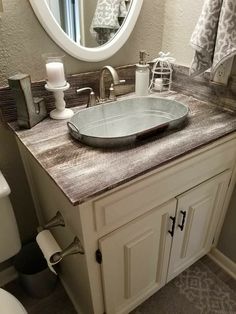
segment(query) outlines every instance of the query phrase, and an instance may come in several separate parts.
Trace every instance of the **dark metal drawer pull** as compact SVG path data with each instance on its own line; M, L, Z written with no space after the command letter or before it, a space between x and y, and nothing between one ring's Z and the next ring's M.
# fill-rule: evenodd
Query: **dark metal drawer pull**
M172 237L174 236L174 232L176 219L175 217L170 216L170 218L172 221L172 226L171 230L168 230L168 231Z
M182 218L182 223L180 224L178 224L178 226L181 230L182 231L183 231L185 223L186 215L186 211L181 210L181 212L179 212L183 215Z

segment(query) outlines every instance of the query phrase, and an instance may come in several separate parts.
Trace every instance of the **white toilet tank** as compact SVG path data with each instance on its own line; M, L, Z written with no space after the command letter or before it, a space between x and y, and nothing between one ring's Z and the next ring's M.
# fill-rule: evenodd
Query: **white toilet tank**
M18 253L21 248L21 245L19 233L15 217L11 203L9 197L10 191L9 185L8 185L0 170L0 263L10 258Z

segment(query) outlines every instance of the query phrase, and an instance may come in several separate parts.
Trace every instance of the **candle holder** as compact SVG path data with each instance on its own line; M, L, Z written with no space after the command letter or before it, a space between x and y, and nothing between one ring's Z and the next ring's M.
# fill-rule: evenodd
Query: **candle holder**
M169 52L167 53L159 52L159 57L153 60L154 64L153 63L151 82L149 89L154 92L160 92L169 91L171 87L172 81L172 75L173 71L171 63L175 63L175 59L171 57Z
M53 87L47 84L45 85L45 89L49 91L54 93L56 109L52 110L50 113L50 117L53 119L66 119L71 118L74 114L74 113L71 109L65 108L66 104L64 98L64 91L68 90L70 88L70 84L68 83L65 84L67 85L60 87Z
M64 100L64 92L70 88L70 84L66 82L64 69L64 65L63 60L64 56L59 56L55 54L51 53L52 54L44 54L43 57L46 64L47 82L45 86L45 89L54 93L56 109L52 110L50 113L50 117L53 119L67 119L73 116L73 110L65 108L66 104Z

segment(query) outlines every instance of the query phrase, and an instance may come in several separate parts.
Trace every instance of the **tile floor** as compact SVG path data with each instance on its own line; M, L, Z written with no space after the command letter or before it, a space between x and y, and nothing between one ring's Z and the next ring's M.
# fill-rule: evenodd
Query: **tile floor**
M163 288L141 305L131 312L133 314L236 314L236 281L227 274L206 256L193 265L169 283ZM5 288L19 299L25 307L29 314L77 314L71 303L62 286L58 284L54 292L48 297L41 299L33 299L26 295L19 285L20 284L16 281L7 285ZM93 314L91 313L83 313L86 314Z

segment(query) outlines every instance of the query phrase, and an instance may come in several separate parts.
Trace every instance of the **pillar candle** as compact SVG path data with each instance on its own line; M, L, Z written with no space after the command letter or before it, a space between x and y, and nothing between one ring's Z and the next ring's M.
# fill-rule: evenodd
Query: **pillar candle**
M66 85L65 75L64 70L64 66L62 62L54 61L55 62L50 62L46 64L46 69L48 81L48 85L51 87L61 87Z
M163 79L161 78L156 78L154 82L154 89L158 91L162 91L163 87Z

